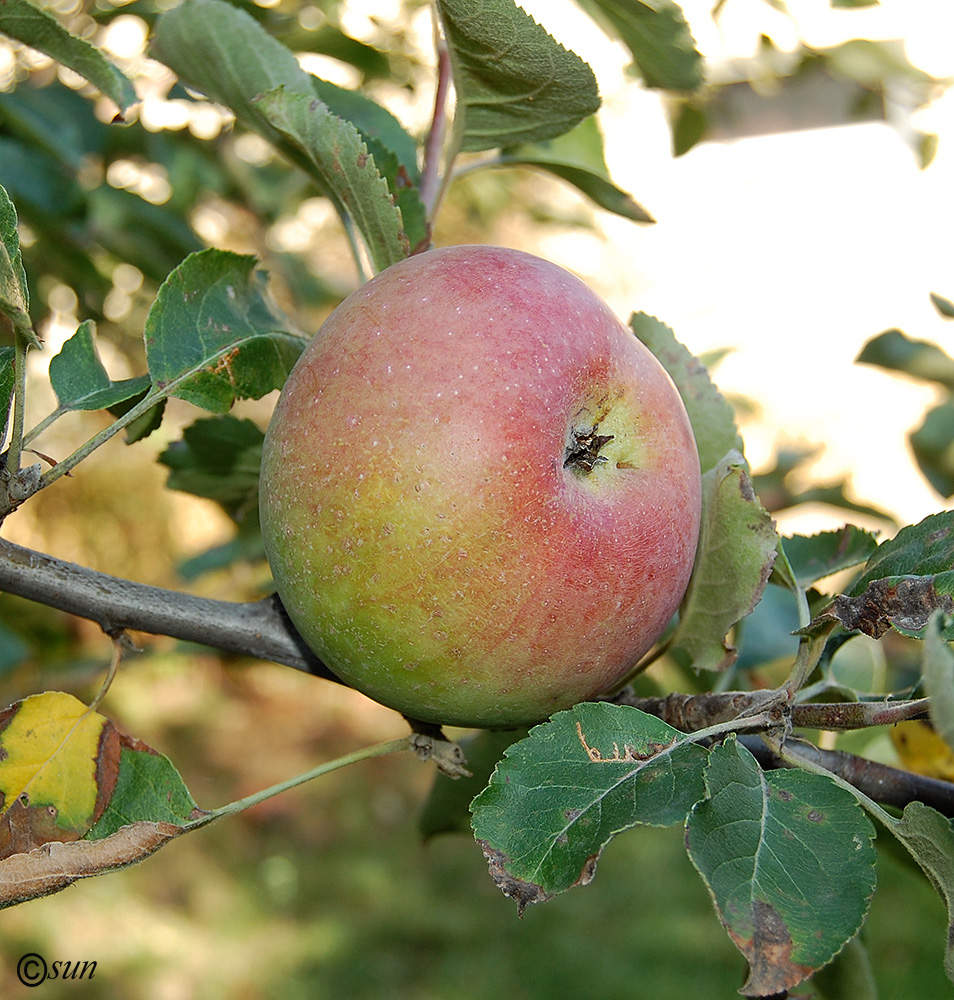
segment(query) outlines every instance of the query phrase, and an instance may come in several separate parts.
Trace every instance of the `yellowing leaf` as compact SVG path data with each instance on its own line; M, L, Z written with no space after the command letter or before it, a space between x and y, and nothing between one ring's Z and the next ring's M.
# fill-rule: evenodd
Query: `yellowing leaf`
M117 780L121 737L111 722L65 692L46 692L26 698L0 712L0 858L29 851L43 843L73 841L83 836L104 811Z
M928 722L919 720L912 720L899 723L890 730L891 740L904 766L909 770L925 776L954 782L954 752Z

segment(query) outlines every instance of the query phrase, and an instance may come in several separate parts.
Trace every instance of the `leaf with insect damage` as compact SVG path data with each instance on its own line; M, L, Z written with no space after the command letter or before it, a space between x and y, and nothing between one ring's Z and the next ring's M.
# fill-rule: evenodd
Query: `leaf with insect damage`
M888 577L913 576L931 576L954 570L954 511L945 511L927 517L916 524L904 527L891 539L881 543L866 563L862 574L853 584L848 593L854 595L862 594L872 581Z
M514 899L520 912L531 902L542 902L573 886L586 884L593 878L600 853L615 834L638 824L664 826L682 823L693 803L703 795L702 773L708 752L677 730L633 707L601 703L583 703L532 729L527 738L512 745L498 763L487 787L472 803L473 829L489 862L491 875L504 893Z
M108 837L94 841L80 840L67 843L49 842L26 853L17 854L0 862L0 909L60 891L79 879L99 875L134 864L145 859L185 830L172 823L138 822L124 827Z
M854 797L827 777L800 771L763 772L752 755L732 738L713 749L705 772L706 798L693 807L686 826L686 845L690 858L707 885L720 918L734 944L749 962L749 978L740 992L750 997L783 993L829 962L860 929L875 887L874 829Z

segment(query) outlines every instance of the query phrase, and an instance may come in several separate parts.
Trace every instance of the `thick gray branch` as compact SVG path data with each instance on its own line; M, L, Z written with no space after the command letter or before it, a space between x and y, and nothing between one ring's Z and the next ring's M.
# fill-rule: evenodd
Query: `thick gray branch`
M115 635L126 629L180 639L251 657L268 660L329 679L336 679L308 648L295 629L276 595L254 602L241 603L214 600L121 579L43 554L0 539L0 591L17 595L98 623L107 634Z

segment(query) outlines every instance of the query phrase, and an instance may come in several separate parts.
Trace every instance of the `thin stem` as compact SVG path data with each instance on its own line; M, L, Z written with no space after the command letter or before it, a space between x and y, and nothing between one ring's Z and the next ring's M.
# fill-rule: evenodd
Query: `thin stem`
M854 794L861 804L883 820L894 820L878 803L902 809L917 800L948 817L954 816L954 785L949 782L928 777L886 765L842 751L822 750L813 744L798 740L786 740L780 750L768 748L761 738L741 735L739 739L753 754L764 768L783 766L805 770L829 777Z
M15 361L14 374L15 380L12 424L10 442L6 465L6 470L11 475L19 471L23 444L23 435L25 416L26 376L26 359L29 346L24 336L17 335L15 343Z
M102 431L90 438L70 455L45 472L40 478L38 489L43 489L71 471L94 451L132 423L168 395L168 391L158 391L154 390L150 392L137 404Z
M23 442L24 446L29 444L44 432L58 419L65 414L68 410L62 407L58 407L50 413L32 428L24 434Z
M435 22L435 44L438 58L436 87L433 116L424 151L424 162L420 185L420 197L425 207L427 218L432 221L443 196L445 188L442 178L442 156L447 132L447 111L448 95L452 78L452 69L449 50Z
M809 636L802 636L790 676L786 682L785 687L792 697L801 689L818 664L824 651L827 640L836 623L832 622L818 632Z
M313 779L354 763L391 753L412 749L411 737L407 736L373 745L324 763L304 773L216 809L185 825L186 830L197 829L218 819L234 815Z
M361 247L361 241L358 236L354 221L343 205L334 199L338 212L352 255L355 264L359 285L365 284L371 277L367 270Z
M106 676L99 690L89 707L92 711L96 711L107 693L118 671L122 658L124 644L128 644L129 641L124 632L112 639L113 650Z

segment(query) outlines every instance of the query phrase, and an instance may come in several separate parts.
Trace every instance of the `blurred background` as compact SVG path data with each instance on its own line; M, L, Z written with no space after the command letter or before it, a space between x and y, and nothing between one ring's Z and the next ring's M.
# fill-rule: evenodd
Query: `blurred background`
M657 315L692 351L712 361L715 379L736 404L761 495L785 531L811 532L853 521L886 533L948 505L953 486L948 383L907 363L856 364L864 345L889 328L943 348L950 333L942 304L954 295L952 216L954 17L946 0L890 0L860 9L823 0L725 0L714 19L711 0L682 4L707 67L707 87L689 99L659 94L633 76L628 52L570 0L526 0L523 7L596 70L605 104L600 116L609 171L658 221L646 226L603 212L562 180L526 169L464 170L449 194L435 242L493 242L538 252L581 274L626 318L636 309ZM19 996L15 962L25 952L98 962L92 982L43 984L43 995L142 998L486 998L733 996L745 965L719 926L675 830L639 830L611 843L594 882L517 918L468 835L420 836L419 819L432 782L431 769L402 754L344 770L175 843L141 865L0 914L0 991ZM351 259L329 209L254 136L233 131L227 114L187 93L144 51L151 22L167 3L139 0L125 4L61 2L51 6L78 32L94 38L135 81L142 101L128 130L107 125L114 110L81 94L83 82L42 56L0 38L0 179L19 208L34 314L47 348L33 353L29 426L54 408L45 368L82 319L97 320L101 355L114 380L142 372L142 323L160 281L186 254L207 244L257 254L272 275L275 295L310 330L355 283ZM144 654L126 661L104 708L121 726L173 758L199 805L217 806L358 747L403 734L403 721L354 692L276 666L243 662L143 636ZM7 538L118 575L236 601L260 596L269 579L256 547L253 508L165 489L169 468L160 459L198 414L175 401L160 431L132 447L115 441L8 520ZM417 135L426 131L433 98L432 26L427 4L389 0L279 0L248 8L298 53L307 69L344 86L362 86ZM872 949L881 997L949 996L941 963L947 923L941 901L887 844L864 938ZM110 657L109 644L96 627L0 594L0 695L4 704L51 686L92 697ZM103 424L100 414L71 414L43 438L43 452L64 455ZM264 428L273 397L237 409ZM911 437L934 409L932 442Z

